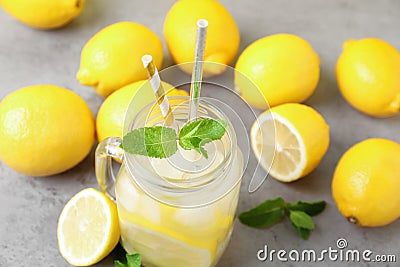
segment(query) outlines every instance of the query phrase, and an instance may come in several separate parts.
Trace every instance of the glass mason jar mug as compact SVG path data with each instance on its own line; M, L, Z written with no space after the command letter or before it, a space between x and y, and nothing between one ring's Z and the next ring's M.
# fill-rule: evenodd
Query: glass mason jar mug
M227 124L224 138L204 145L209 155L207 159L194 150L178 149L177 153L168 158L160 159L125 153L121 147L121 138L113 137L107 138L98 145L96 152L96 176L101 189L116 200L121 232L121 244L128 253L141 253L142 264L147 267L181 267L202 267L215 266L229 242L238 201L243 167L243 156L237 144L234 128L224 113L217 108L216 101L200 99L199 117L225 120ZM131 130L147 126L164 125L164 120L156 106L152 104L142 109L131 121L129 128ZM188 98L178 97L170 101L175 122L175 128L181 128L188 120ZM122 164L116 177L114 177L111 164L112 158L120 160Z

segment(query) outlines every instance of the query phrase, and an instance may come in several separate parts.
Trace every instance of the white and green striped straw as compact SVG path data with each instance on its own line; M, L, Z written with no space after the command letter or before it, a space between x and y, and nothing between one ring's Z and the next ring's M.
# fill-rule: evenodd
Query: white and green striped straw
M163 87L161 81L158 71L154 63L153 64L153 59L151 55L144 55L142 58L142 62L147 71L149 76L149 80L155 95L156 99L161 111L161 113L165 120L167 125L170 126L172 125L174 120L170 105L169 104L168 99L165 92Z
M201 88L203 69L204 52L205 48L206 34L208 25L208 21L204 19L197 20L197 31L196 44L195 57L193 69L192 76L190 91L189 114L189 122L197 118L197 114L199 103L199 99Z

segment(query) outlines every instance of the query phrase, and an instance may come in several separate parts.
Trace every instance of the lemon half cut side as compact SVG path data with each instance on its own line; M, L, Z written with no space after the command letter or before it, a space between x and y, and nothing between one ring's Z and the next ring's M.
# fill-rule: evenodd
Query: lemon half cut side
M261 166L274 178L282 182L289 182L297 180L308 174L316 168L327 151L329 144L329 127L322 116L314 109L306 105L294 103L290 103L274 107L261 114L251 128L251 143L253 151L259 161ZM271 139L275 133L275 150L273 150Z
M61 254L71 265L78 266L87 266L95 264L104 258L112 251L119 241L120 235L119 224L116 205L103 193L92 188L88 188L81 191L71 198L65 206L60 215L58 225L57 233L59 249Z

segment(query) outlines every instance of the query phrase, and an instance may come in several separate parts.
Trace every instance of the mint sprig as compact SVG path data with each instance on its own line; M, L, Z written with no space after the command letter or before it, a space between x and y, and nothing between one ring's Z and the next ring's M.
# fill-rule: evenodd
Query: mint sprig
M277 199L265 201L265 202L246 212L241 213L239 216L239 220L243 223L249 226L258 228L262 228L271 226L276 223L280 222L283 218L284 214L284 207L285 203L282 198L277 198Z
M311 216L317 215L323 211L326 205L326 201L310 202L304 202L300 201L291 203L286 203L281 197L274 199L265 201L254 208L240 214L239 219L242 223L251 227L260 228L269 227L283 220L284 215L287 215L298 234L306 241L309 237L311 232L315 227L314 223Z
M204 145L212 141L221 139L225 135L227 123L222 120L216 120L209 118L202 118L187 124L177 133L174 128L159 126L138 128L130 132L123 137L122 146L125 151L131 154L142 155L157 158L167 158L175 154L178 149L177 142L184 150L189 150L194 149L206 158L208 158L208 154L204 147Z
M142 155L147 156L159 158L165 158L170 156L174 154L177 150L176 134L175 129L166 127L158 126L152 127L145 127L136 129L130 132L123 138L122 145L125 151L132 154Z
M126 254L126 263L124 263L118 260L115 260L114 263L115 267L140 267L141 265L141 255L137 253L135 254Z
M186 150L194 149L201 154L206 158L208 158L207 152L204 148L204 145L212 141L221 139L225 133L227 124L224 120L215 120L206 118L194 121L184 126L179 133L179 143L182 148Z
M308 214L308 215L313 216L317 215L323 211L326 205L326 202L324 201L312 202L307 202L297 201L299 202L287 203L289 209L293 211L297 210L298 211L303 211Z

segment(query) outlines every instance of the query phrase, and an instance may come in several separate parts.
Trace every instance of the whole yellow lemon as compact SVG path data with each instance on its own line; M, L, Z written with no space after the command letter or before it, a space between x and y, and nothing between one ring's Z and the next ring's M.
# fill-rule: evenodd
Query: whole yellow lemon
M386 117L400 113L400 54L397 49L385 41L375 38L366 38L359 40L349 40L344 43L343 47L343 51L338 60L336 66L336 71L338 86L343 96L351 106L362 112L375 117Z
M50 0L0 0L0 4L6 12L21 22L32 27L42 29L50 29L62 27L80 14L84 7L85 0L56 0L58 1Z
M260 39L249 45L242 53L239 57L235 69L244 75L235 75L235 86L245 101L251 105L259 109L266 109L270 106L274 106L286 103L299 103L304 101L312 95L318 84L320 73L320 60L318 55L307 41L293 34L275 34ZM244 77L248 77L257 87L249 87Z
M63 172L75 166L87 156L93 145L95 138L95 131L93 115L84 100L72 91L54 85L36 85L19 89L6 96L0 103L0 159L11 168L20 173L32 176L48 176Z
M194 61L195 50L197 29L197 21L200 19L207 19L208 25L205 44L204 61L211 62L220 64L204 64L204 75L207 76L218 74L224 71L226 67L225 65L230 65L233 61L239 49L240 35L238 28L234 19L228 11L222 4L215 0L183 0L176 1L167 14L164 24L164 35L168 49L175 63L180 64ZM180 67L188 73L192 73L192 67L189 63Z
M152 55L155 64L158 69L162 68L163 52L162 42L156 34L143 25L132 22L120 22L111 25L103 29L94 35L85 45L81 53L80 69L77 74L77 78L81 84L95 87L94 88L99 95L106 97L116 90L130 83L148 78L147 72L143 67L141 59L143 55L148 54Z
M379 138L371 138L356 144L346 151L337 164L332 182L332 194L339 210L343 216L347 218L349 222L363 226L383 226L388 224L400 217L400 195L398 191L400 187L400 144L390 140Z
M98 140L101 141L108 137L122 137L124 133L124 127L128 125L124 122L129 118L133 118L142 108L156 100L151 84L147 80L143 80L128 85L116 91L105 99L98 112L96 120L96 129ZM188 96L187 91L176 89L168 83L162 82L162 85L168 97L175 96ZM174 100L169 99L170 104L174 104Z

